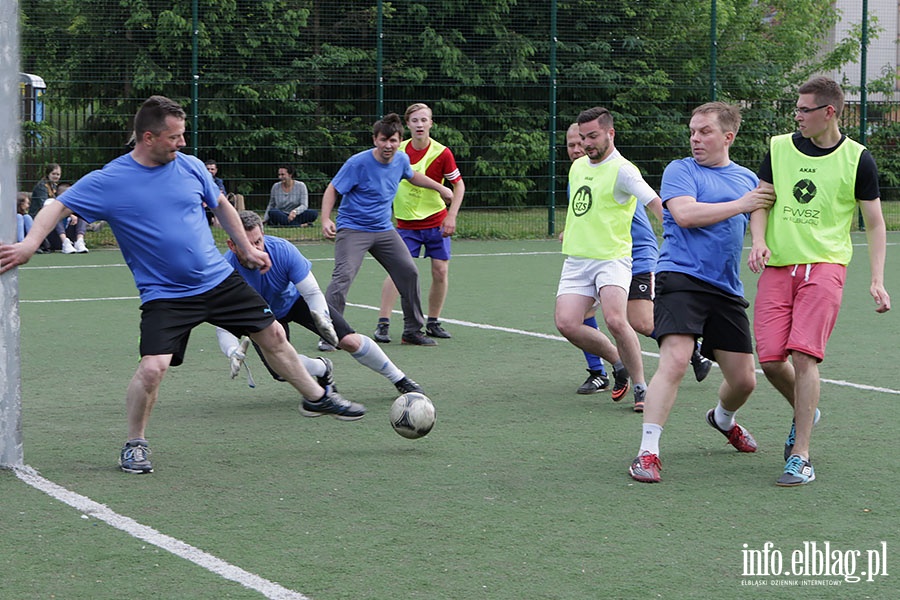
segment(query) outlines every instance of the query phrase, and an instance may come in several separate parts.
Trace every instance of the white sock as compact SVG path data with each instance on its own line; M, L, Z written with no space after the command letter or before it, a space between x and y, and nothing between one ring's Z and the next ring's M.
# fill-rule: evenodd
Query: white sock
M394 383L402 379L405 375L387 356L381 348L370 338L365 335L357 334L361 338L360 349L351 355L358 363L384 376Z
M298 356L309 374L315 377L324 376L326 370L324 361L320 360L317 358L311 358L299 353Z
M717 425L722 429L726 431L730 431L730 429L734 427L735 423L734 415L735 415L737 411L728 411L723 408L720 400L714 411L714 418Z
M642 438L639 455L645 452L659 456L659 442L663 428L661 425L650 423L644 423L642 430Z

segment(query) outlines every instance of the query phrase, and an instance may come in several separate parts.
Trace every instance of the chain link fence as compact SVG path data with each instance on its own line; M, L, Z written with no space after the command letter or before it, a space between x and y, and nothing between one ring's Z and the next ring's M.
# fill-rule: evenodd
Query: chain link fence
M565 129L582 109L603 104L616 114L616 144L656 186L667 162L689 154L687 124L692 107L715 98L742 104L745 120L731 158L755 170L771 135L792 130L796 87L814 73L843 73L862 57L861 26L846 40L827 40L839 22L861 23L861 15L843 14L817 0L754 1L612 0L454 0L409 2L280 0L121 0L115 3L89 0L21 1L22 71L42 78L44 91L23 84L24 147L18 173L20 188L30 191L47 163L60 163L64 181L73 181L125 151L134 112L147 96L160 93L182 102L189 114L186 152L216 160L228 191L243 194L247 208L264 211L279 166L291 165L310 190L311 207L317 208L324 188L347 157L371 145L371 123L387 112L402 113L412 102L425 102L434 109L433 137L452 148L467 185L457 234L463 237L531 237L553 235L560 229L566 201ZM893 100L897 77L887 77L861 108L859 90L850 85L843 126L850 137L865 137L880 167L883 200L900 200L900 105ZM320 239L318 227L278 231L293 240ZM896 202L885 203L890 228L900 228ZM108 231L92 232L91 244L111 242ZM895 66L897 56L878 56L868 60Z

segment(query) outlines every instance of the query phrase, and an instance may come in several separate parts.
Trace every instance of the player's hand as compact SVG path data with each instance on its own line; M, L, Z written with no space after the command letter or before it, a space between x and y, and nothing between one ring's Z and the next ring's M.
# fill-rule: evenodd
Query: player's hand
M754 244L751 248L748 259L748 265L751 271L755 273L760 273L766 266L771 257L771 251L764 242L759 244Z
M326 239L334 239L336 235L336 225L331 219L327 218L321 218L322 231L323 235Z
M761 181L756 188L748 192L741 197L744 202L745 208L744 213L751 213L759 209L769 209L774 203L776 199L774 189L772 185Z
M448 187L441 185L439 192L444 201L449 204L453 198L453 191Z
M246 267L254 270L258 269L260 273L265 273L272 267L271 259L267 253L253 246L252 245L248 251L239 256L239 262Z
M873 297L876 305L876 313L884 313L890 310L890 296L881 284L872 284L870 288L870 293Z
M443 221L441 229L443 237L448 237L452 236L455 232L456 228L456 217L448 214Z
M34 254L34 250L26 246L23 241L12 245L0 245L0 274L4 273L20 265L27 263Z

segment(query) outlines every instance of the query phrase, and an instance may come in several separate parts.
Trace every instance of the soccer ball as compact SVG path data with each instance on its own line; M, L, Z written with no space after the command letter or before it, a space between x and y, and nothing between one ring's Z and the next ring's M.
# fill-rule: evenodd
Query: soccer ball
M431 400L423 394L415 392L411 392L399 396L394 402L390 411L390 421L393 428L399 435L409 439L416 439L427 435L433 427L435 422L435 409Z

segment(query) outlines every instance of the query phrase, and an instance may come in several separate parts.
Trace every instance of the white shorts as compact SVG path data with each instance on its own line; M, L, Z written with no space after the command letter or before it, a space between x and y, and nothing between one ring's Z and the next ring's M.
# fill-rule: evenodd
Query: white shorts
M628 257L612 260L600 260L568 256L565 260L560 278L557 295L574 294L599 299L599 289L606 286L611 285L623 288L627 293L630 288L632 276L632 258Z

